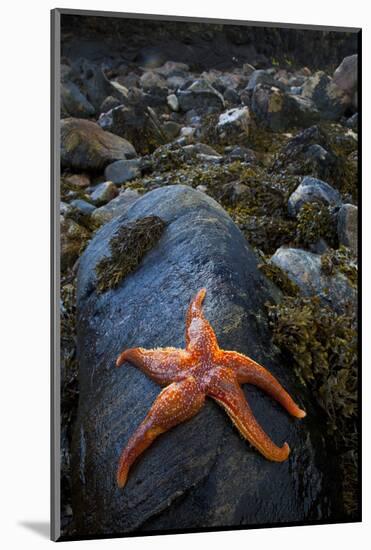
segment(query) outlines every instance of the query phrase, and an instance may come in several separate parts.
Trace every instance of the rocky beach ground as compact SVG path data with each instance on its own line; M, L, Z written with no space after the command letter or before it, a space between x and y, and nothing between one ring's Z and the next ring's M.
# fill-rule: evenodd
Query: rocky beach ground
M125 282L137 280L132 293L152 285L143 279L145 262L165 238L158 226L135 232L128 223L157 213L167 224L164 235L185 228L174 222L189 205L180 192L184 185L198 192L197 196L215 200L222 212L214 217L226 216L235 229L228 228L228 244L232 248L234 238L245 270L253 272L254 290L240 273L234 287L237 297L255 291L258 303L240 298L239 305L261 319L264 328L249 334L248 319L241 317L246 336L241 331L227 343L244 348L257 338L256 353L283 365L290 384L297 385L310 402L326 443L319 464L329 455L339 468L340 487L337 502L326 510L324 495L315 497L302 511L301 520L352 520L358 515L357 427L357 258L358 153L357 44L346 32L325 38L328 51L305 56L306 42L300 52L300 31L291 30L292 42L282 33L264 35L264 28L247 41L248 28L211 25L182 27L180 33L162 31L159 22L151 34L133 34L131 23L114 28L118 39L102 40L110 27L98 22L85 25L87 39L79 45L79 26L72 17L62 29L61 100L61 181L60 185L61 271L62 491L62 531L67 536L76 532L76 518L82 514L73 498L71 447L76 425L79 397L87 368L85 347L91 344L84 307L107 328L117 316L115 288L126 297ZM191 473L181 489L171 477L169 488L144 506L143 520L128 518L125 526L139 527L147 520L148 529L169 528L164 512L157 522L151 517L165 509L161 499L173 499L203 478L202 498L214 491L215 511L202 525L224 525L217 506L221 506L209 477L211 465L195 465L195 480ZM76 283L92 276L105 238L123 225L126 229L125 264L111 270L109 259L99 283L88 290L89 304L79 297L79 327L76 322ZM174 272L182 281L172 287L174 299L178 287L188 296L175 299L179 307L186 307L193 285L187 278L189 265L202 278L204 273L189 247L178 237L183 256L189 258L188 267ZM167 210L137 207L148 193L175 187ZM222 250L205 227L206 261L235 262L232 251ZM223 275L212 269L210 287L223 288ZM221 440L217 438L205 454L205 461L215 462L214 450ZM221 419L211 411L206 420L211 432ZM100 518L90 527L104 526L109 533L116 527ZM254 523L254 515L239 512L239 522ZM102 333L103 353L111 358L112 349ZM215 300L216 321L222 323L223 310ZM239 235L244 239L252 259L245 258ZM203 217L189 220L190 234ZM151 333L137 320L150 345ZM310 450L318 435L311 426ZM166 247L157 264L165 267ZM246 471L250 473L260 466L248 463ZM230 523L238 516L226 508ZM161 295L161 284L155 283L152 290ZM317 468L325 478L327 472L317 463ZM199 255L203 254L200 234ZM269 522L269 512L262 519ZM176 216L169 213L178 208Z

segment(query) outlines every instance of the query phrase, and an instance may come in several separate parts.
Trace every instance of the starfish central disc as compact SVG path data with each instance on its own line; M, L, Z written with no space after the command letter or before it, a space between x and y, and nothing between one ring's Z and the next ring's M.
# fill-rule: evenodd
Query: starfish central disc
M122 488L126 483L129 470L134 461L144 452L159 435L196 415L204 404L207 396L212 398L223 407L243 437L249 441L263 456L270 460L280 462L286 460L291 450L286 442L281 448L274 444L257 422L246 400L240 384L248 383L259 387L276 400L294 417L303 418L306 414L297 405L272 374L252 359L236 351L226 351L219 348L216 336L210 324L203 314L202 305L207 289L201 289L192 301L188 309L186 319L186 349L170 348L147 349L139 348L127 349L118 356L116 363L117 368L127 361L140 369L154 381L165 387L154 402L147 415L129 440L120 457L117 475L118 486Z

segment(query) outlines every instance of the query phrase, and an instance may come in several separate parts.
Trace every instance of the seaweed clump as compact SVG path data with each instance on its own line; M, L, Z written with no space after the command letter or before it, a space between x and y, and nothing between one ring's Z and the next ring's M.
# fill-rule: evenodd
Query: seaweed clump
M321 304L319 297L311 298L286 296L279 305L268 305L269 320L273 333L273 340L287 356L300 380L310 391L325 413L327 431L333 442L342 469L344 482L343 491L345 512L350 516L357 513L357 493L358 489L357 460L357 343L356 316L354 308L350 307L341 315L334 312L326 305Z
M61 338L60 344L61 350L60 358L61 364L61 393L60 398L61 430L60 442L61 452L61 489L62 497L61 524L63 530L71 528L72 512L71 502L72 498L71 479L71 448L73 429L77 413L79 391L78 376L78 367L76 355L76 278L71 270L67 275L62 277L60 294L61 302L60 320Z
M257 266L262 271L264 275L272 281L285 295L294 297L300 295L300 290L297 284L289 278L286 272L276 265L272 263L264 263Z
M334 275L337 273L341 273L346 276L353 289L357 287L358 276L358 272L355 260L350 249L342 245L337 250L330 249L321 256L321 271L328 276Z
M116 288L125 277L136 269L145 255L159 240L165 228L166 224L160 217L154 216L147 216L149 217L140 218L120 228L111 239L109 244L111 255L102 259L96 266L96 271L97 279L96 288L98 293L103 293L110 289Z
M328 206L318 202L313 202L311 203L307 203L302 206L297 216L296 243L300 246L308 246L315 243L322 237L327 243L327 244L335 248L337 244L337 239L336 224L334 223L331 211Z

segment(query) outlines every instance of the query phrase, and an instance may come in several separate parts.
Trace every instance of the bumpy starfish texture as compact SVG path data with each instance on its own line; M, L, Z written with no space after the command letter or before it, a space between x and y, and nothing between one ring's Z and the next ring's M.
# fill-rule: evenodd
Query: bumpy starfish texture
M126 483L129 470L133 463L151 444L159 435L196 415L204 405L206 396L210 397L223 407L241 434L245 438L268 460L280 462L286 460L290 452L288 444L279 447L274 444L257 422L246 400L240 385L246 383L255 385L277 400L293 417L302 418L307 414L299 408L273 375L262 366L243 354L233 351L226 351L219 348L216 336L210 324L203 314L202 305L207 290L201 288L189 306L186 319L186 349L164 348L147 350L142 348L129 349L120 354L116 362L117 368L127 361L140 369L158 384L166 386L158 396L144 420L129 440L120 457L117 475L118 486L122 488Z

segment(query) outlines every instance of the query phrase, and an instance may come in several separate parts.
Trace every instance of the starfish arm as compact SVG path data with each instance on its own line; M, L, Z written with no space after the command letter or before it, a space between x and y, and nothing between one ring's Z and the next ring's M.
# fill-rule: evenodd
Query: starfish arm
M153 380L160 385L165 385L185 377L186 371L191 365L191 356L184 350L169 347L165 348L148 350L141 348L135 348L126 350L119 355L116 362L117 367L121 366L126 360L139 368Z
M236 374L238 382L241 384L247 383L255 385L267 393L278 402L293 416L298 418L302 418L306 416L305 411L301 410L291 397L272 374L262 366L256 362L240 353L231 351L223 352L224 363L233 369Z
M159 395L155 401L146 417L137 430L129 440L127 445L123 451L120 458L117 474L117 482L120 489L125 485L130 467L134 462L151 444L159 435L167 431L173 427L189 419L196 414L204 404L205 396L200 390L194 378L191 376L179 382L175 382L164 389Z
M206 293L206 289L202 288L196 295L189 306L187 311L186 322L186 347L191 351L199 352L207 350L217 349L218 347L216 336L210 324L203 314L202 306Z
M223 407L243 437L249 441L264 457L272 461L282 462L287 459L290 452L287 442L281 447L276 446L259 425L254 416L237 381L236 375L228 369L220 368L209 384L207 394L215 400Z

